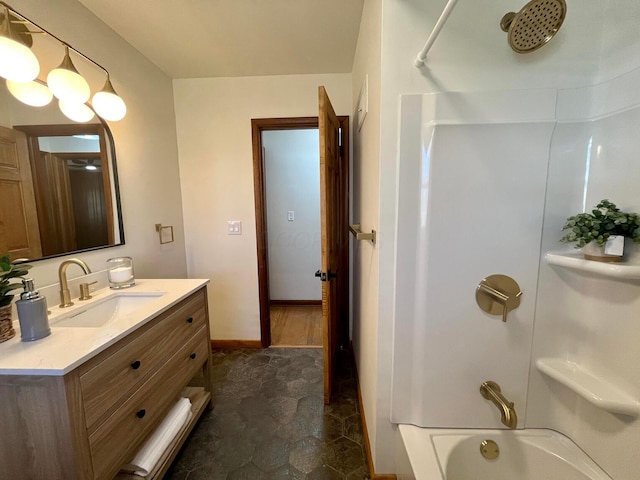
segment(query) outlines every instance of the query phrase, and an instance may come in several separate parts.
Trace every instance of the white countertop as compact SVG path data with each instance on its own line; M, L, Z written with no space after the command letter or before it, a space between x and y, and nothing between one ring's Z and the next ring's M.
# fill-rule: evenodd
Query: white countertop
M15 337L0 344L0 375L31 375L62 376L115 343L203 286L210 280L196 279L136 279L136 286L116 291L106 288L91 292L93 299L80 303L77 298L73 298L75 305L64 309L49 305L50 319L64 313L85 309L92 303L118 292L130 294L160 293L161 295L136 309L133 313L115 318L105 326L93 328L79 327L56 327L55 323L51 323L51 335L33 342L21 342L18 319L14 318Z

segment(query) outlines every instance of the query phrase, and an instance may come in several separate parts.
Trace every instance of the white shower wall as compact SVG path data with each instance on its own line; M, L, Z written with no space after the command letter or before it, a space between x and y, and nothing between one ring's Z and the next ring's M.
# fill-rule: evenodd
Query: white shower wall
M536 367L537 359L548 358L570 361L624 390L640 402L640 321L640 283L548 266L543 259L547 251L573 251L572 247L559 242L566 217L591 208L606 197L625 210L640 212L638 139L640 135L640 69L593 87L555 91L546 90L408 95L401 99L397 255L392 421L432 427L500 427L498 411L477 392L482 380L497 380L507 398L515 402L520 428L550 428L568 435L616 480L638 480L637 446L640 441L640 420L600 409L557 382L541 374ZM505 273L517 279L524 293L521 304L506 324L479 311L474 298L476 281L490 273ZM640 265L640 247L632 245L628 261Z
M515 404L523 422L525 413L544 202L549 146L553 131L556 94L552 89L512 92L454 93L402 96L401 122L397 252L397 271L392 409L392 421L431 427L501 428L499 411L479 394L479 386L489 379L501 385L504 395ZM476 304L475 293L478 282L492 274L509 275L518 282L523 292L520 307L511 312L505 324L500 317L486 314Z
M636 281L625 281L549 266L541 259L533 353L526 423L527 427L548 427L568 435L616 480L637 480L640 476L640 462L637 451L640 440L640 421L627 416L614 414L596 407L565 387L543 375L536 369L535 360L539 358L561 358L575 363L640 399L640 350L637 343L640 338L640 284ZM592 88L559 91L558 114L559 121L551 147L542 248L543 252L550 250L572 249L558 241L565 218L584 209L588 211L603 198L608 198L624 210L640 212L640 192L637 187L640 176L640 159L638 143L640 136L640 100L637 87L640 83L640 71L634 71ZM638 262L636 246L631 261Z
M361 321L368 335L354 338L354 344L371 345L371 338L379 339L373 354L360 361L364 366L375 364L377 373L374 395L370 382L365 384L363 395L376 408L367 412L376 472L393 472L392 454L395 431L389 421L391 386L388 366L392 364L393 351L388 340L393 334L396 305L401 303L394 298L399 271L396 267L396 255L399 250L394 238L397 225L397 201L404 186L398 182L400 119L400 102L403 94L457 91L520 90L535 88L577 88L617 78L640 65L640 3L636 0L600 0L568 1L568 14L560 32L548 45L529 55L517 55L508 48L505 34L498 25L503 13L520 9L525 2L515 4L513 0L459 2L430 52L425 68L417 69L412 65L415 57L445 5L446 0L383 0L382 5L380 132L380 201L378 232L379 283L378 322L374 328L368 317ZM603 452L622 468L633 464L634 457L622 458L623 454L610 454L608 435L603 435ZM567 412L566 424L581 425L580 429L588 430L588 415L578 422L572 412ZM584 176L577 178L567 172L560 184L569 189L573 181L584 182ZM592 98L582 95L580 99L585 110L595 106ZM545 212L563 221L565 212L551 208ZM627 87L615 86L608 95L626 89L640 91L633 83ZM634 327L624 334L633 338L640 338L640 332ZM546 412L548 419L560 414L560 409L554 408ZM635 434L635 444L640 441L635 421L629 427ZM633 183L635 177L630 173L620 182ZM563 90L559 106L569 99ZM554 136L554 150L560 140ZM567 137L563 141L568 147L571 140ZM576 200L577 209L581 207L581 200ZM595 434L592 445L598 445ZM539 331L536 325L536 346ZM592 116L579 116L583 120ZM573 198L567 191L564 196Z

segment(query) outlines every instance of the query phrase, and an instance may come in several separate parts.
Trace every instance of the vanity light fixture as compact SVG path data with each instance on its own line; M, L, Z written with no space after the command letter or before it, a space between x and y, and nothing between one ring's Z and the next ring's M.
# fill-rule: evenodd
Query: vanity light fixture
M40 67L37 58L30 48L32 40L29 34L25 34L26 29L17 29L12 23L18 22L14 17L10 15L10 10L7 5L2 4L3 8L3 14L0 20L0 76L8 80L19 82L28 82L34 80L39 75Z
M65 50L64 57L60 65L54 69L50 71L47 77L47 83L54 96L60 100L71 103L84 104L90 97L90 88L87 82L78 72L69 55L69 47L64 44Z
M38 79L28 82L17 82L9 80L5 80L9 91L15 98L28 105L36 107L40 107L48 105L53 100L53 94L44 81Z
M107 121L120 121L126 114L126 105L120 96L116 93L106 69L68 44L19 13L1 0L0 5L5 14L0 17L0 75L6 79L9 91L16 98L27 105L36 106L45 106L51 101L52 95L59 99L60 110L70 119L79 122L88 122L96 113ZM61 64L48 74L46 83L36 79L40 67L36 56L30 48L33 44L32 36L36 34L45 34L59 42L64 48L64 56ZM70 50L96 66L106 74L106 81L102 89L95 94L91 104L87 103L92 93L86 80L77 70L70 57ZM31 31L29 26L35 27L36 31ZM28 76L24 71L30 68Z

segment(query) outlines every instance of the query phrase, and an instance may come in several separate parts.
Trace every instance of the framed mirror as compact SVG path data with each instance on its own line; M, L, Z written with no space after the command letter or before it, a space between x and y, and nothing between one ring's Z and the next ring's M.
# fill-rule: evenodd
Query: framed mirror
M106 123L95 117L93 123L74 123L62 115L55 104L37 108L25 105L13 98L4 85L0 85L0 252L8 252L13 260L31 261L124 244L124 235L119 195L115 147L112 135Z

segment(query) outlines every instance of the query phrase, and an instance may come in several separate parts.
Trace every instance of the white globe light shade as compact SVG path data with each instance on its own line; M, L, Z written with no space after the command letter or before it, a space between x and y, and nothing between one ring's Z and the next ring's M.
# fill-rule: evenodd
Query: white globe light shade
M20 101L25 104L36 107L40 107L48 105L52 101L53 95L47 86L38 81L22 82L16 82L9 80L6 81L8 89L13 96Z
M84 104L90 97L90 88L87 82L79 73L63 68L58 67L52 70L47 77L47 83L53 94L57 98L62 101L78 104Z
M96 114L86 105L82 103L67 102L63 100L59 100L59 107L63 114L72 120L81 123L85 123L91 120Z
M98 115L108 121L120 121L126 114L126 106L124 102L117 94L105 91L101 91L94 94L92 101L92 106Z
M0 76L8 80L19 82L28 82L36 79L39 73L40 69L39 63L34 53L26 46L16 41L4 36L0 35Z

